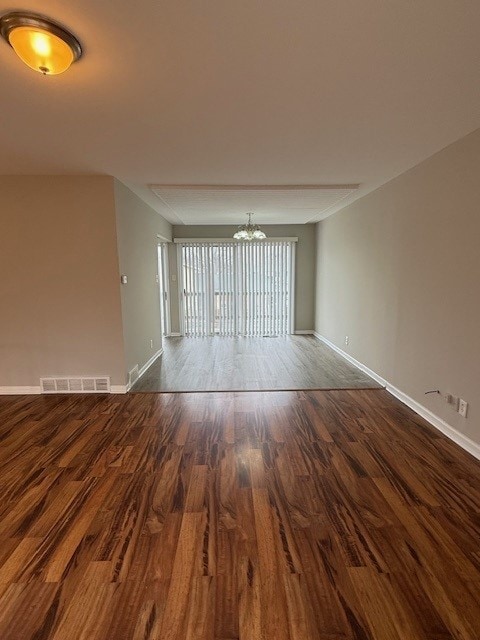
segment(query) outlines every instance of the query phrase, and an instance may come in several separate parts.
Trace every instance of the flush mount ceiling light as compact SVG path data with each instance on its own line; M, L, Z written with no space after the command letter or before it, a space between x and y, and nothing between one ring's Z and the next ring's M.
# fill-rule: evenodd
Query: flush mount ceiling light
M82 48L75 36L56 23L39 15L25 12L11 12L0 17L0 32L2 36L11 46L22 61L32 69L46 75L54 75L62 73L68 69L72 63L78 60L82 54Z
M265 234L258 225L252 223L251 220L253 213L249 212L248 214L248 223L244 225L239 226L237 232L233 236L234 239L241 240L259 240L267 238Z

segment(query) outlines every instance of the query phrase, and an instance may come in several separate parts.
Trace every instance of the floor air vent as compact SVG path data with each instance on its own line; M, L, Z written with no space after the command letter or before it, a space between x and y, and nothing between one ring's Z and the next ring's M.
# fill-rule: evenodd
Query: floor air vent
M130 371L129 372L128 377L128 381L130 385L133 385L135 381L139 378L139 371L138 364Z
M110 377L63 377L61 378L40 378L40 384L42 393L110 393Z

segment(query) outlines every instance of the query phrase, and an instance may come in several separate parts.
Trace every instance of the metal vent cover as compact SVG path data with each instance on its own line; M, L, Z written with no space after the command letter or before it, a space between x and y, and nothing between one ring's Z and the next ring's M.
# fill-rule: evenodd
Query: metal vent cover
M41 392L45 394L54 393L110 393L110 378L106 376L91 376L89 377L55 377L41 378L40 381Z
M139 368L137 363L133 369L129 371L128 376L128 381L130 385L134 385L133 384L139 377Z

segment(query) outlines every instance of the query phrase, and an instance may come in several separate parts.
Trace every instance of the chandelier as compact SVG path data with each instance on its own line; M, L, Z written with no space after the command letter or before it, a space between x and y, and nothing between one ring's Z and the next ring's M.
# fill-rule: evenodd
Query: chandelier
M266 234L262 231L258 225L252 223L251 220L253 213L250 212L245 215L248 215L248 223L238 227L238 231L232 237L237 240L248 240L248 241L266 239Z

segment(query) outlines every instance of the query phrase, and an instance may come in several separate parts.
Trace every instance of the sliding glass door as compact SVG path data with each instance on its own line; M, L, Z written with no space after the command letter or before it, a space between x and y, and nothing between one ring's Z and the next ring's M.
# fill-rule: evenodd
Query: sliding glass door
M158 269L157 281L159 286L160 317L161 325L161 330L162 336L169 335L170 331L169 295L169 279L168 256L168 247L167 243L159 243L157 247Z
M245 243L223 242L190 242L180 245L183 326L183 334L190 336L224 335L263 336L283 335L293 332L293 293L295 254L295 243L290 241L262 241Z

